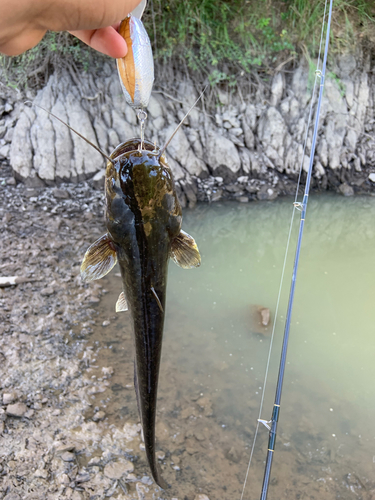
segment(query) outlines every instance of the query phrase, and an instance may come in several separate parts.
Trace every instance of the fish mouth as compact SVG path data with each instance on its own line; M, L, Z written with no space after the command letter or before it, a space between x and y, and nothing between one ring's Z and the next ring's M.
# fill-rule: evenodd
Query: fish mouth
M157 156L160 152L160 148L154 143L145 139L142 142L140 138L132 138L127 141L123 143L116 147L114 151L111 153L110 157L115 160L119 160L123 155L140 151L140 147L142 144L142 151L146 151L151 154Z

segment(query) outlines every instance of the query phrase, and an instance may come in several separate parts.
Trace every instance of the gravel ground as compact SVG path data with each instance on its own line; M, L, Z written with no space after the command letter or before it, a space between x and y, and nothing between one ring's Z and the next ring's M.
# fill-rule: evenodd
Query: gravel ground
M7 500L28 499L96 499L114 496L120 500L144 497L148 490L159 491L148 477L134 475L134 444L140 447L140 426L136 423L126 423L121 430L110 428L103 421L105 413L92 405L91 398L106 391L113 373L112 367L101 367L101 376L97 377L90 373L95 365L95 351L87 339L97 321L97 312L94 308L99 302L103 292L100 283L82 284L79 275L79 266L88 245L104 231L102 193L84 184L37 190L13 185L10 171L4 167L0 173L1 263L1 276L20 276L19 285L0 288L1 319L0 330L0 438L0 497ZM89 409L92 416L87 422L85 414Z

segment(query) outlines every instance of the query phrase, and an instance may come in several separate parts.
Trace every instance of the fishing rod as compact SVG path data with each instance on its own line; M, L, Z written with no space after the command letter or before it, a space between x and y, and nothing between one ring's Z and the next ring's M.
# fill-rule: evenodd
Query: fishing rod
M317 135L319 125L320 111L323 94L328 51L333 0L330 0L326 36L324 55L322 69L318 74L321 80L312 143L311 148L309 165L304 193L303 199L302 203L295 202L294 207L301 212L300 224L296 250L290 292L283 340L280 363L274 404L271 421L258 420L263 423L269 431L268 448L261 494L260 500L266 500L268 492L273 458L275 447L278 420L280 411L281 397L285 370L287 350L288 344L295 289L303 232L311 180Z

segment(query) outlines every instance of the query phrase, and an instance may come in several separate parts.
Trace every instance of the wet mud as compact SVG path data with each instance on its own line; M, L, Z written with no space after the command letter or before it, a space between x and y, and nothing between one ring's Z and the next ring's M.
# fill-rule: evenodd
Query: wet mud
M63 185L58 188L27 189L22 185L14 186L9 172L3 169L0 173L1 276L19 276L24 281L17 285L0 288L1 323L0 334L0 498L8 500L55 499L89 500L111 498L122 500L164 499L205 500L240 498L246 473L259 405L259 397L252 399L239 390L233 395L236 382L230 375L230 367L219 357L210 374L195 360L189 337L191 329L203 329L198 318L187 318L172 299L169 305L160 381L157 421L157 449L163 475L172 488L163 492L150 479L143 446L133 385L133 346L129 316L125 313L115 314L115 302L121 289L118 270L98 282L83 284L79 276L79 267L87 247L105 231L103 220L103 195L86 184ZM354 469L353 463L363 464L368 450L356 433L355 423L344 429L347 437L346 445L353 450L350 463L337 442L322 437L315 423L286 409L281 423L269 498L375 500L374 464ZM268 438L266 429L260 431L244 498L259 498ZM215 341L215 332L202 330L200 348L204 353ZM303 406L305 415L312 403L309 395L295 403ZM253 380L246 390L250 395L258 389L259 381ZM237 409L245 404L248 410L245 423ZM177 344L170 340L177 328L183 340ZM330 395L325 390L328 405Z

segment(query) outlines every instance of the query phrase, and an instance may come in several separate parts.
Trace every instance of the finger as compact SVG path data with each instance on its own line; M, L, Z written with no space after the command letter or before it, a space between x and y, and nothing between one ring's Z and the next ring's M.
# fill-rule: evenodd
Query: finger
M32 30L28 29L30 30L25 30L21 33L15 34L13 32L12 36L6 37L0 37L0 53L10 56L15 56L19 55L27 50L32 48L38 44L41 40L45 34L45 30Z
M127 53L127 46L125 41L119 33L111 26L105 28L101 28L96 30L83 30L71 31L69 32L94 49L113 58L119 58L124 57Z

